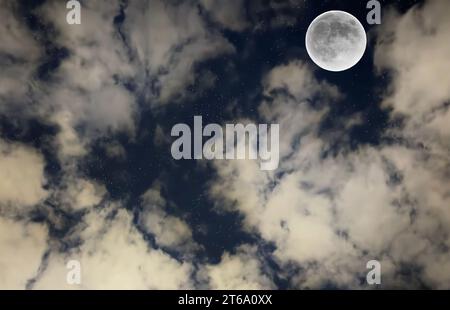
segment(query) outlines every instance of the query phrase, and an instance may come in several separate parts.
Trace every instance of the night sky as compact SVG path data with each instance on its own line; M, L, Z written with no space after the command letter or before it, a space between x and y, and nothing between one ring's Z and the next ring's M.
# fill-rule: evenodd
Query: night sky
M450 43L450 2L443 0L413 1L382 1L382 25L368 25L366 1L259 0L143 1L81 1L81 26L66 23L66 1L2 1L0 7L0 249L0 288L101 289L125 288L153 289L352 288L450 288L450 125ZM280 123L280 165L275 171L261 171L256 160L173 160L171 153L171 128L180 122L192 126L196 115L203 116L203 123ZM330 72L317 67L308 56L305 45L306 30L315 17L328 10L344 10L360 20L367 32L368 44L362 60L351 69L341 72ZM366 284L367 261L380 260L382 271L382 285L373 286ZM79 260L82 272L81 284L71 285L66 282L67 261Z

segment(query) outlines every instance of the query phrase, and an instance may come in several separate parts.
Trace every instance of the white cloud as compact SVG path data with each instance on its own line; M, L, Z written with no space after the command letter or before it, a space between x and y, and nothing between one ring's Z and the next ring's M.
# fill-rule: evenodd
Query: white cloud
M55 28L54 43L69 50L68 56L61 60L61 64L51 75L50 81L42 84L36 97L41 103L39 112L42 118L55 123L61 128L55 142L60 146L59 153L61 160L85 155L94 139L111 133L120 132L128 133L131 138L134 134L137 105L134 96L123 83L134 75L134 67L127 54L126 48L114 23L114 18L119 12L119 1L113 1L106 3L99 1L91 1L82 4L82 23L78 25L69 25L66 21L67 10L64 2L56 1L49 1L37 9L37 13L43 21ZM84 132L79 132L81 126Z
M67 191L63 196L63 198L69 200L67 201L73 209L83 209L92 207L98 205L102 200L107 190L101 185L92 181L84 179L75 179L69 181L67 185L68 186Z
M407 116L406 127L402 134L421 143L448 158L450 125L450 110L448 106L450 99L450 77L448 73L450 69L450 45L445 43L450 35L450 22L448 18L450 3L444 0L429 0L421 7L417 6L400 16L393 10L386 12L383 24L378 32L377 44L375 52L375 63L378 70L389 70L393 76L391 91L386 97L383 104L393 108L395 112Z
M47 266L36 280L33 289L179 289L192 287L191 278L192 266L185 262L179 262L164 252L151 248L133 224L129 212L112 205L102 210L91 210L77 229L76 233L83 240L83 244L65 253L51 252ZM67 284L66 277L68 270L65 264L70 260L78 260L81 265L81 283L78 287Z
M137 78L142 91L151 103L164 103L183 96L185 88L194 82L196 77L195 70L195 65L200 62L221 55L234 52L233 46L216 31L207 28L196 4L192 1L187 1L174 5L170 2L155 0L146 2L138 1L130 1L125 13L126 17L124 24L124 30L131 48L137 57L139 67Z
M160 246L171 248L171 249L184 252L190 252L198 248L198 245L193 241L191 229L185 221L173 215L169 215L166 211L169 203L161 196L161 188L157 184L145 192L142 197L143 210L141 212L139 216L139 221L145 231L154 235L156 243Z
M46 181L44 170L45 162L43 156L37 151L29 147L19 144L13 144L0 140L0 205L12 205L17 208L26 207L32 207L42 201L47 197L48 193L44 188Z
M89 152L92 141L120 130L134 136L137 104L134 96L123 83L133 79L145 89L149 89L144 71L151 68L151 74L158 77L161 92L151 93L163 102L182 92L184 87L195 80L195 63L233 50L231 45L217 33L207 31L196 5L188 3L178 7L160 2L152 2L148 10L140 11L142 3L129 3L124 32L131 46L126 45L113 21L119 10L120 1L106 3L97 1L83 3L81 25L72 26L67 24L65 3L58 1L48 1L35 11L43 22L51 24L55 29L54 42L70 51L47 81L35 82L31 95L39 104L35 112L43 122L58 125L59 129L54 141L62 166L62 182L51 188L51 199L57 210L42 206L48 217L49 223L59 230L65 223L55 211L71 212L81 210L87 211L83 221L68 231L63 240L52 239L48 258L41 261L41 253L17 280L13 287L24 288L28 280L32 288L74 288L66 284L66 262L70 259L79 259L82 265L83 275L81 288L170 289L191 288L192 265L188 262L178 261L162 250L153 249L134 225L132 216L125 210L116 206L104 207L107 194L103 186L83 176L77 167L77 161ZM28 147L1 143L0 174L3 180L0 192L1 203L31 206L43 200L48 194L45 189L44 162L42 155ZM155 235L159 246L195 249L189 226L181 219L167 214L164 209L147 206L144 222ZM17 74L7 74L13 83L2 83L3 87L13 85L0 94L10 96L24 93L21 81L30 77L33 66L39 59L39 48L23 26L7 13L8 23L17 26L18 33L8 33L15 42L18 35L24 35L21 47L10 44L1 47L3 53L32 57L21 60L25 67L12 67ZM146 31L148 13L152 22L160 16L167 25L167 44L160 42L161 28ZM146 44L148 35L154 52L135 59L129 58L129 52L137 50ZM79 240L81 244L65 253L58 252L61 242ZM12 274L3 274L10 288ZM7 256L4 264L16 269ZM25 55L20 49L27 50L27 44L33 44ZM34 241L26 236L23 243ZM176 16L184 16L181 20L172 20ZM143 41L133 41L136 35ZM1 27L0 31L10 31ZM161 55L159 48L165 49ZM145 70L140 70L144 62Z
M248 290L273 289L274 285L268 275L264 274L263 266L257 258L256 249L247 245L243 245L238 248L235 254L225 253L218 264L210 264L203 266L199 273L200 273L200 277L207 281L209 288L216 290Z
M449 215L448 160L419 149L408 148L402 145L372 147L364 145L354 152L343 151L334 156L323 156L324 150L328 149L328 140L319 137L319 126L330 104L339 104L339 99L346 100L335 87L315 79L308 67L298 61L272 69L263 82L267 99L260 106L259 112L268 122L280 123L280 168L274 173L262 173L254 161L218 161L214 163L219 177L211 186L211 197L221 202L223 208L234 208L243 213L247 230L258 232L265 240L275 243L276 248L273 254L280 265L287 269L293 263L300 267L299 271L292 279L292 284L305 288L318 288L330 283L342 287L360 287L359 278L365 276L365 263L373 258L382 261L384 287L414 287L420 278L427 285L441 288L449 286L449 275L439 274L431 262L442 261L447 254L442 250L450 241L448 227ZM400 274L402 266L409 265L423 267L424 271L405 281ZM320 100L312 105L311 100ZM440 268L448 268L445 263Z
M59 156L61 160L65 160L66 158L79 157L87 154L86 144L81 138L78 134L75 129L75 125L73 121L73 117L71 113L67 111L61 111L52 116L52 121L59 125L59 131L55 137L54 142L57 148Z
M16 1L6 0L0 4L0 20L2 20L0 27L0 37L2 38L0 44L0 63L2 70L0 77L0 112L4 112L4 110L11 109L22 103L33 79L33 74L39 63L39 59L42 54L42 50L38 43L28 29L23 20L20 20L17 12L18 4ZM12 101L15 105L10 105ZM27 110L22 113L27 113Z
M1 251L0 260L0 289L23 289L26 287L28 280L37 275L41 260L47 248L47 230L44 225L15 221L0 217L0 247Z
M235 51L233 46L215 30L207 28L198 6L193 2L184 2L177 5L162 1L153 0L148 2L130 1L125 7L125 18L121 28L114 24L114 18L120 13L120 0L106 3L95 1L83 3L82 10L82 21L80 25L68 25L65 18L67 11L65 4L59 1L49 1L37 9L37 14L56 29L54 40L59 46L67 48L70 54L64 58L48 83L40 83L35 96L43 104L39 106L39 113L42 118L54 122L61 128L56 138L61 160L79 157L86 154L93 140L111 133L126 132L133 138L136 128L135 123L138 117L136 97L142 97L154 107L185 96L185 88L196 81L197 77L195 66L202 61ZM131 82L138 87L132 94L125 82Z
M249 27L249 23L246 19L246 11L245 4L244 0L231 0L227 1L213 0L201 0L202 5L206 9L213 19L215 21L225 28L235 31L242 31Z
M405 140L416 151L390 150L387 155L403 173L403 184L414 207L416 229L415 234L402 233L402 238L415 246L397 243L398 249L394 252L399 255L413 257L423 265L423 275L430 284L437 288L450 288L450 279L448 269L448 252L443 250L450 242L448 227L450 218L449 162L450 114L449 106L450 98L449 60L450 46L445 43L450 34L450 23L446 15L450 8L450 2L441 0L427 0L423 6L416 6L403 15L391 10L387 11L384 23L377 34L377 45L375 53L375 65L379 71L388 71L392 76L391 89L385 94L384 105L393 109L395 116L405 116L402 129L394 128L390 134Z

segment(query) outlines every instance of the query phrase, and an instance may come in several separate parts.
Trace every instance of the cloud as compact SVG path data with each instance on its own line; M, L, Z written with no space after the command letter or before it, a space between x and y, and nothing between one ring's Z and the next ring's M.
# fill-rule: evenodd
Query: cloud
M57 139L62 148L61 155L83 155L86 148L92 140L110 133L119 132L125 132L132 136L134 135L137 106L135 96L125 87L125 81L133 76L134 70L126 51L126 47L120 37L119 32L114 23L114 17L119 13L120 5L118 1L114 1L107 4L96 1L84 3L82 10L82 25L69 25L66 21L67 10L64 3L59 1L48 1L42 6L38 8L37 12L44 22L55 28L56 35L53 39L54 43L68 50L68 56L61 59L61 63L51 75L50 81L42 85L43 92L39 94L39 100L46 103L41 105L41 115L59 125L60 131ZM80 126L85 131L80 134Z
M62 162L67 158L75 158L83 156L87 154L87 150L86 141L83 141L81 137L78 134L75 128L75 124L71 113L67 111L63 111L55 113L51 118L52 121L59 126L59 130L53 141L58 151L59 156Z
M124 33L131 50L136 57L138 62L137 80L144 95L152 105L163 104L184 96L185 88L195 82L196 76L195 65L203 61L234 52L234 48L218 31L207 27L195 2L187 1L175 5L171 2L154 0L146 2L138 1L131 1L125 11L126 17L123 27Z
M218 178L210 187L211 197L226 210L238 210L243 214L246 230L258 233L263 239L276 245L272 255L283 270L291 270L292 264L298 267L297 271L287 276L292 286L303 288L318 288L328 285L340 287L361 287L361 281L365 276L365 263L373 258L379 260L383 267L383 287L419 287L423 285L431 287L444 288L449 286L449 277L438 273L433 266L432 261L444 262L443 258L449 254L444 250L450 241L448 227L449 216L448 161L443 157L434 156L425 150L412 148L402 143L376 146L364 145L353 151L345 147L334 156L326 155L332 141L320 132L320 125L332 104L338 104L346 98L336 87L315 78L310 68L298 60L275 68L263 79L265 98L259 108L260 115L269 122L280 124L280 168L271 174L259 171L257 163L252 161L218 161L214 163ZM405 268L416 268L424 270L405 279L403 275ZM448 264L444 263L441 267L446 270Z
M60 129L55 141L59 149L60 160L73 159L86 155L93 141L112 133L125 132L133 139L139 115L137 102L139 98L154 107L179 99L187 95L186 88L198 80L196 65L203 61L235 51L233 47L218 31L207 27L198 5L191 1L177 5L167 2L154 0L148 2L130 1L122 8L120 1L104 3L98 1L82 3L82 21L80 25L68 25L65 19L67 11L64 3L57 1L48 1L36 9L36 14L40 16L43 22L55 29L55 35L51 40L59 47L67 49L68 55L60 60L60 64L50 75L49 81L39 81L35 97L41 103L38 114L45 120L55 123ZM117 22L115 17L124 14L122 22Z
M333 180L323 180L320 156L324 144L317 136L318 124L327 111L326 106L316 110L308 102L313 98L320 95L328 102L339 97L339 91L334 87L324 82L320 83L316 81L309 67L298 61L273 69L263 81L265 94L272 97L260 105L260 112L270 123L280 123L280 166L281 178L276 174L259 171L257 163L250 161L224 161L215 163L219 178L211 188L212 197L218 199L225 198L224 205L239 209L245 216L245 222L249 231L255 230L266 240L276 244L275 256L281 264L287 264L293 261L304 265L315 261L322 262L336 254L352 256L357 256L352 247L336 234L337 226L334 222L333 206L329 198L323 194L319 194L321 190L325 191L333 185ZM301 281L312 281L312 274ZM322 180L323 184L313 184Z
M0 75L0 114L6 110L13 110L18 104L22 104L26 97L27 92L34 78L34 73L39 64L39 60L42 54L42 49L27 27L24 20L19 18L18 11L18 3L15 1L7 0L0 3L0 18L2 22L0 26L0 36L2 39L0 43L0 64L2 68L2 72ZM26 109L21 113L27 113Z
M79 210L93 207L99 204L102 200L105 195L106 191L105 187L97 183L90 180L79 178L74 178L76 179L71 179L66 182L67 189L63 194L61 198L61 203L67 203L75 210Z
M200 0L201 3L205 9L206 9L213 19L215 21L225 28L235 31L243 31L250 25L246 18L246 11L245 4L244 0L233 0L224 2L219 0Z
M422 6L415 6L404 15L400 15L392 9L386 12L384 20L378 33L375 55L375 65L379 72L388 71L392 76L392 82L390 90L383 103L386 107L391 107L397 115L402 115L406 117L406 123L403 135L416 142L420 142L437 152L444 151L441 155L448 157L449 144L450 118L449 102L450 98L450 78L448 74L450 67L450 62L449 58L450 48L449 44L443 44L450 35L450 22L447 17L447 13L450 9L450 2L442 0L429 0Z
M45 161L39 152L23 145L1 141L0 176L3 180L0 192L0 204L9 206L30 208L48 199L35 210L45 218L45 224L15 222L1 218L2 227L36 231L36 240L26 235L17 238L18 250L10 246L11 240L5 237L0 247L14 253L26 251L23 247L36 252L31 263L14 279L12 273L2 274L1 287L30 288L74 288L66 283L66 264L69 259L79 259L83 270L82 286L77 288L127 288L168 289L191 288L193 267L189 261L177 260L161 249L152 248L140 230L135 226L134 219L121 202L112 203L104 186L88 178L78 165L83 157L90 154L93 142L122 131L133 139L136 127L138 105L136 98L142 95L153 107L184 95L185 88L197 80L196 65L207 59L233 52L234 48L219 32L207 27L196 2L188 2L178 5L154 0L146 4L130 1L124 9L124 22L115 23L115 17L121 14L121 1L114 1L106 4L98 1L82 2L82 25L68 25L65 19L67 10L63 1L47 1L32 12L42 25L51 30L44 34L58 49L67 51L62 55L50 55L58 60L57 66L49 69L46 80L35 77L35 71L44 60L42 40L36 41L24 22L16 14L16 3L6 2L0 12L6 21L0 28L5 37L0 46L0 58L7 74L1 76L0 98L2 115L11 115L9 110L3 108L16 100L35 103L27 113L45 124L57 125L58 131L51 142L61 164L60 178L47 189L44 171ZM143 196L144 209L140 217L142 227L154 236L158 247L188 251L197 249L190 228L184 220L167 213L168 203L156 204L150 199L151 191ZM109 155L124 157L124 152L116 141L109 141ZM13 270L20 269L23 262L13 263L9 256L5 256L3 263ZM75 218L81 218L79 223L70 222ZM34 251L31 243L39 243Z
M210 289L219 290L248 290L273 289L274 285L268 275L265 274L263 270L263 266L257 258L257 254L256 249L247 245L243 245L238 248L235 254L224 253L219 263L217 264L208 264L203 266L199 273L200 278L202 278L207 281Z
M450 180L449 158L450 118L449 106L450 98L450 81L447 73L450 68L449 54L450 47L443 43L450 34L450 23L446 17L446 13L450 8L449 2L440 0L428 0L421 6L415 6L403 15L400 15L392 9L386 12L386 19L377 34L377 46L375 52L375 65L380 73L390 73L391 85L383 101L383 105L393 109L393 117L403 117L402 126L393 128L390 134L405 141L415 151L390 152L389 156L403 172L403 183L414 204L414 211L421 215L416 221L422 238L415 238L409 250L404 245L398 245L405 253L418 252L417 259L424 268L423 275L427 282L435 288L450 288L448 256L449 232L447 228L449 221L450 189L448 185Z
M47 248L47 230L45 225L22 222L0 217L0 247L2 254L0 258L0 289L23 289L26 287L28 280L37 274L43 256Z
M48 193L44 187L46 184L46 179L44 171L45 162L43 156L37 151L29 147L15 143L10 143L0 140L0 205L10 205L16 208L30 208L42 201L47 197Z
M62 162L82 157L88 153L94 140L110 134L125 132L130 138L134 137L139 114L137 100L141 98L154 107L188 96L185 88L199 81L203 86L207 86L197 72L197 65L203 61L234 52L234 48L216 29L208 27L197 3L190 1L178 4L155 0L147 2L131 1L124 5L119 1L104 3L97 1L82 3L82 21L80 25L69 25L66 21L67 9L64 2L50 0L38 6L33 12L47 32L38 36L39 40L35 39L32 32L18 16L16 3L9 1L5 2L1 11L6 22L0 30L5 38L0 48L0 59L7 73L0 77L3 81L0 87L1 113L11 115L12 102L34 102L25 108L26 114L43 122L58 125L59 131L53 143L58 147L59 158ZM44 56L53 52L45 50L42 44L50 39L53 47L62 53L45 56L57 59L57 66L47 66L46 79L39 79L34 72L46 61ZM119 23L117 17L122 14L123 18Z
M161 194L161 186L157 183L142 195L142 201L143 209L139 215L139 222L142 228L148 233L154 235L156 243L160 246L182 252L191 252L198 249L198 245L193 241L191 228L189 226L185 221L175 216L168 214L166 210L169 208L169 204Z
M133 224L133 220L128 211L121 208L116 204L111 204L100 210L91 210L77 227L74 233L84 242L78 247L73 248L66 252L53 251L46 262L42 272L35 280L33 289L175 289L190 288L192 285L190 277L192 266L188 263L179 262L161 250L151 248ZM67 271L66 265L69 260L78 260L81 265L81 286L72 286L66 282Z

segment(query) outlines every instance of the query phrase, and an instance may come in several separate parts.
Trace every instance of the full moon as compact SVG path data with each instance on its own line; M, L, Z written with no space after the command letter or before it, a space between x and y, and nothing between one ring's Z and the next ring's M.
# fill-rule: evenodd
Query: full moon
M341 11L328 11L316 17L310 25L306 34L306 45L307 51L314 63L325 70L337 72L346 70L352 67L358 63L364 54L367 43L366 33L364 28L357 18L347 12Z

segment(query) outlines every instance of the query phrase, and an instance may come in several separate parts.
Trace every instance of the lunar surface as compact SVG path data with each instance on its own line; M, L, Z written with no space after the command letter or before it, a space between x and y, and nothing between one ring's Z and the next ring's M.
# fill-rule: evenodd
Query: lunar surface
M366 33L364 28L357 18L347 12L341 11L328 11L318 16L311 24L308 29L306 36L306 45L307 51L313 61L320 67L326 70L335 72L347 70L357 64L360 60L365 52L367 41Z

